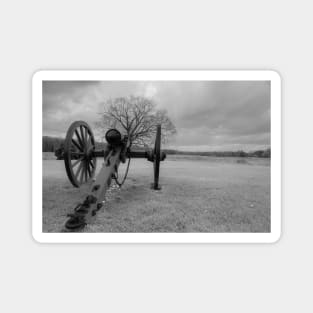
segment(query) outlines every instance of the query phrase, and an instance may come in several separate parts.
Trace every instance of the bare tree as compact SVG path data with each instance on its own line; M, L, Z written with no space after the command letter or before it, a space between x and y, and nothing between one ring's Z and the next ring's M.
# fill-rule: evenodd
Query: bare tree
M96 125L102 136L108 128L115 128L117 129L129 137L132 144L143 146L151 144L154 139L156 130L156 125L161 123L162 129L162 137L164 143L172 135L176 134L176 128L168 116L166 110L160 110L156 109L156 104L151 100L144 97L136 96L131 96L127 97L124 97L109 99L104 102L104 110L101 114L100 120Z

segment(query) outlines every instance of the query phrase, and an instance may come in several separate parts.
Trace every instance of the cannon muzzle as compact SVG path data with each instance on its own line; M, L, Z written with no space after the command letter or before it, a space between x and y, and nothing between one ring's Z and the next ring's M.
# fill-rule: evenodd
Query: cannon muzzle
M106 132L105 137L107 142L112 146L118 146L122 144L122 136L120 132L116 129L110 129Z

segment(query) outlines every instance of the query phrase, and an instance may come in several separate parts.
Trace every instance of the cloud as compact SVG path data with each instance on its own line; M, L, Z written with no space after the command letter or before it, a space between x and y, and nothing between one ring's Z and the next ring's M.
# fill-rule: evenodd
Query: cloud
M139 95L151 98L157 103L158 108L167 110L170 117L176 126L178 132L176 137L168 144L169 147L188 150L196 149L219 150L230 150L264 148L270 145L270 83L266 81L179 81L108 81L104 82L92 81L63 81L53 82L45 81L43 85L43 131L45 135L64 136L71 122L75 120L84 120L92 126L97 121L104 99L132 95Z

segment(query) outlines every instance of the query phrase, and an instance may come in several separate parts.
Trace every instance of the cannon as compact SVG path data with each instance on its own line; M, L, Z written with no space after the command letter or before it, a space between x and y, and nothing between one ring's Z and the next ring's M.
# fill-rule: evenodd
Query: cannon
M74 187L80 187L81 185L92 181L90 190L84 201L76 206L72 213L68 214L68 218L65 224L65 228L70 231L76 231L85 227L101 208L105 201L105 195L111 184L113 179L120 188L126 180L130 164L131 158L144 158L153 163L153 174L154 178L151 185L152 189L157 190L161 188L159 184L160 162L166 158L166 154L161 149L161 125L156 125L156 134L154 148L143 150L134 150L131 146L131 140L125 135L123 136L118 130L113 128L108 130L105 135L107 143L104 149L96 149L96 142L92 131L89 125L83 121L74 121L68 129L64 143L62 160L64 160L65 167L68 178ZM118 180L118 170L120 163L127 163L125 174L122 180ZM103 165L95 178L97 159L103 158Z

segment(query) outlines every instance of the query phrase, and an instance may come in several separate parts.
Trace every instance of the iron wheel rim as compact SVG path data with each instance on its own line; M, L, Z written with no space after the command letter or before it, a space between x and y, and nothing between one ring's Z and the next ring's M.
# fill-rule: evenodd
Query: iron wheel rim
M73 186L78 187L83 184L86 183L94 177L96 166L96 158L93 153L95 150L95 141L94 136L89 125L85 122L81 121L77 121L72 123L67 132L66 138L64 144L64 160L66 172L69 179Z
M153 162L154 170L154 189L157 189L159 186L159 174L160 170L161 152L161 125L158 125L157 128L155 143L154 150L154 164Z

